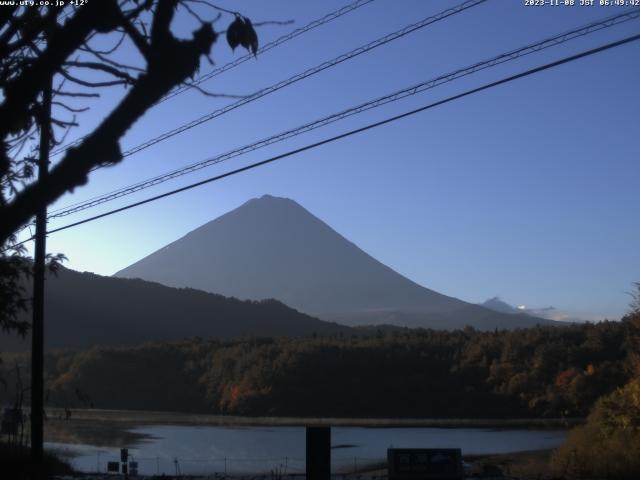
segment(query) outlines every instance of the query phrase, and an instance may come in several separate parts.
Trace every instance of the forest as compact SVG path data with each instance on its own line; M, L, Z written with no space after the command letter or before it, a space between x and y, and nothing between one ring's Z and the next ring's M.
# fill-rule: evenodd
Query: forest
M59 351L46 354L46 398L49 407L151 410L258 416L296 416L430 418L478 418L585 417L598 399L625 385L640 372L640 319L637 313L616 321L504 331L482 332L469 327L454 331L402 329L371 329L358 335L348 335L210 340L197 338L173 342L152 342L136 346L98 347L82 351ZM0 402L13 403L19 381L28 386L28 358L25 354L5 353L0 368L6 386L0 389Z

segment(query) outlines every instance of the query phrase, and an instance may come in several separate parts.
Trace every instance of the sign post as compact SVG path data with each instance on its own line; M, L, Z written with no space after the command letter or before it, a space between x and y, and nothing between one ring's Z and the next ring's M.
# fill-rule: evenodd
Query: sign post
M121 470L124 475L125 480L128 480L129 476L128 475L128 456L129 458L128 449L126 448L122 448L121 451Z

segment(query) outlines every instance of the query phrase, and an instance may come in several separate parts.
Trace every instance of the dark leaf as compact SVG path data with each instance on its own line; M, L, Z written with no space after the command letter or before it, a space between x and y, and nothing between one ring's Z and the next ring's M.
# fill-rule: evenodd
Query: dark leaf
M249 18L244 17L245 25L245 32L246 44L243 42L243 46L252 53L256 55L258 47L258 39L257 34Z
M234 50L240 43L240 38L244 27L244 23L239 15L235 19L228 27L226 35L229 46Z
M30 165L25 165L23 168L23 170L22 175L24 179L30 179L33 175L33 167Z
M241 16L237 16L227 30L227 40L231 48L235 49L238 45L242 46L255 55L256 55L258 47L258 39L257 34L249 18Z

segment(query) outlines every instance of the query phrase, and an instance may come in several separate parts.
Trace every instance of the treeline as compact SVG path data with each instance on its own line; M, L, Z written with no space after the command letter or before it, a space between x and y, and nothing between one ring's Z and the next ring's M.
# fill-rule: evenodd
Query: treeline
M380 417L434 417L482 418L586 416L597 399L626 384L633 376L639 364L637 355L640 324L637 318L627 317L621 321L556 327L541 327L512 331L481 332L470 328L451 332L430 330L378 331L369 336L242 339L227 341L197 339L171 343L150 343L134 347L107 347L78 352L49 353L46 358L46 388L50 406L158 410L243 415ZM23 377L28 370L23 354L4 354L1 375L7 382L7 388L0 389L3 401L12 401L15 366L22 364Z

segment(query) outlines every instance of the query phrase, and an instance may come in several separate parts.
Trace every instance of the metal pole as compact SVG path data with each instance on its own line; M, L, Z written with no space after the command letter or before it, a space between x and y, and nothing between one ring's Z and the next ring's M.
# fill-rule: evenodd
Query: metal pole
M31 452L35 479L44 477L43 464L43 418L44 400L43 396L44 344L44 292L46 245L46 227L47 205L43 201L36 214L36 227L34 257L32 343L31 414ZM40 137L38 171L38 183L46 181L48 174L49 154L51 135L51 112L52 78L43 92L40 122Z

